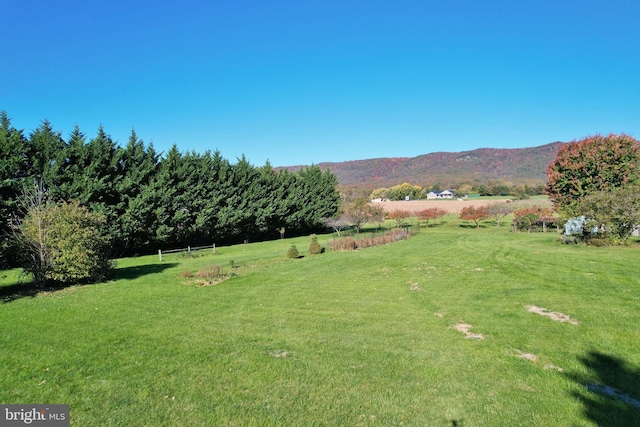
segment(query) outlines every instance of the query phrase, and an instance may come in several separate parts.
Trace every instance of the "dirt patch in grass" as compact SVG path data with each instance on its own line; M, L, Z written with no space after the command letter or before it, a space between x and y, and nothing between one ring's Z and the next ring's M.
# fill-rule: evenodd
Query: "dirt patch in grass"
M484 335L477 333L473 333L469 331L473 328L473 326L465 323L460 323L455 325L454 324L453 328L462 333L465 334L465 338L470 339L477 339L481 340L484 339Z
M289 351L281 350L274 350L276 351L269 352L269 355L274 358L285 358L289 357L293 355L293 352Z
M420 291L424 290L419 286L419 284L415 282L411 282L413 283L410 283L410 288L408 288L412 291Z
M548 317L555 321L562 322L567 322L574 325L578 325L580 323L568 315L563 313L550 311L545 308L534 306L526 306L525 308L530 312L543 316Z
M522 359L527 360L528 360L532 362L537 362L539 358L537 357L539 356L529 353L524 353L518 350L517 358L518 357Z

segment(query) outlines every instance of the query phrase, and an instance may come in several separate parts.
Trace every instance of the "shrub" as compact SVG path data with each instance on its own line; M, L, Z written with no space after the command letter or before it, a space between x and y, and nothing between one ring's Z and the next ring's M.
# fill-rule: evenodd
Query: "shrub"
M86 282L97 282L105 279L113 267L108 255L109 251L109 239L105 231L105 218L101 215L92 212L76 203L67 203L55 204L44 202L41 198L38 203L31 203L27 215L21 225L20 238L25 271L33 275L37 285L42 286L49 280L65 283Z
M286 254L287 258L294 259L299 257L299 253L297 248L295 245L291 245Z
M335 251L349 251L391 243L406 239L411 236L411 230L395 230L381 235L360 238L356 240L351 237L347 237L333 241L333 242L328 245Z
M318 243L316 235L312 235L311 238L311 242L309 248L309 253L312 255L319 254L323 252L321 245Z
M197 277L204 279L210 284L213 284L214 281L221 281L225 275L223 270L220 265L214 265L213 263L209 263L207 267L199 270L196 274Z
M525 230L529 232L541 230L546 232L549 225L557 225L557 220L553 215L553 213L550 209L534 205L533 206L514 211L513 228L514 231L520 231Z

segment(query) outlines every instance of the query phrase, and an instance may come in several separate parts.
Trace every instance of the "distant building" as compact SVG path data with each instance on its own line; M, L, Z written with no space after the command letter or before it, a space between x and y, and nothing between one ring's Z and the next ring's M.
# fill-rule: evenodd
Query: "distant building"
M435 192L432 191L427 194L427 199L453 199L454 195L454 193L448 190L443 190L445 191Z

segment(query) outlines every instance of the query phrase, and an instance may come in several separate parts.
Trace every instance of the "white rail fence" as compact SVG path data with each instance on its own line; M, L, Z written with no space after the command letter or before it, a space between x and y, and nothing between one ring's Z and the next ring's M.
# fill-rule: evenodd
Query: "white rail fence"
M159 261L161 262L163 259L163 255L175 253L185 252L190 255L193 252L206 249L213 250L214 255L216 252L216 247L215 243L211 245L194 247L189 246L186 248L175 249L165 250L164 251L160 249L158 251Z

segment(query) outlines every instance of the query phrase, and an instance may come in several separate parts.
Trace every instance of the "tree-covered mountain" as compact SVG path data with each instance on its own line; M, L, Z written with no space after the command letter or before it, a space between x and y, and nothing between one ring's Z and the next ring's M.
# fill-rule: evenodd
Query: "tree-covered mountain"
M410 158L380 158L331 163L327 162L317 164L323 170L328 169L338 177L340 189L372 190L376 188L393 186L405 182L419 185L423 187L458 188L464 185L475 187L498 182L510 186L524 185L533 186L543 186L546 182L546 169L564 143L556 142L532 148L502 149L483 148L461 152L438 152ZM297 170L302 166L291 166L286 169Z

